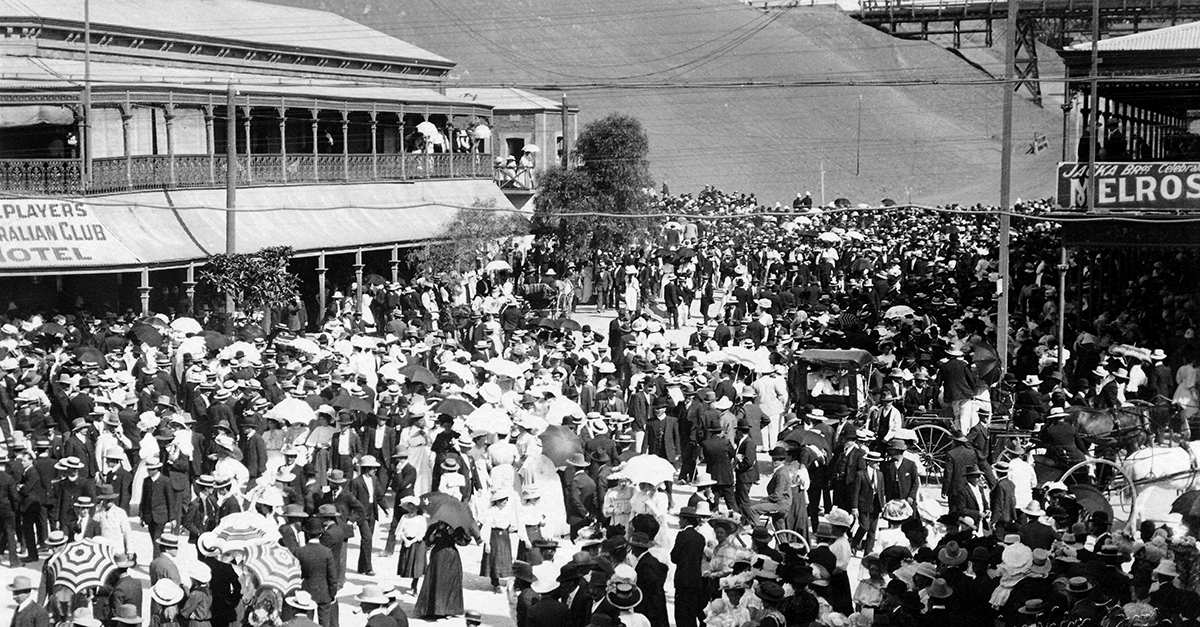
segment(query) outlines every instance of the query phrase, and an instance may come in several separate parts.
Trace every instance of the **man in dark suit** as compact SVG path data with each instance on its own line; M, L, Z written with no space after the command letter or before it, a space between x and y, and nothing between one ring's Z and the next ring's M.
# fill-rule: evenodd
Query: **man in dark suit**
M97 460L95 458L95 446L89 435L91 428L86 417L79 417L73 422L72 432L63 445L63 457L77 457L83 465L84 476L94 477L98 470Z
M318 512L325 511L330 505L339 518L335 535L340 539L342 544L341 549L330 546L339 562L339 576L344 580L346 570L348 543L358 522L366 513L363 505L346 487L347 480L345 474L339 469L331 470L328 477L329 486L327 491L316 495L314 499L314 506ZM318 517L326 515L318 513Z
M69 541L73 541L77 533L84 530L78 528L79 524L79 512L75 506L78 497L92 497L96 494L91 480L79 476L84 466L82 461L75 457L67 457L60 460L55 467L59 478L55 481L52 496L55 506L57 528L65 532Z
M7 586L17 606L12 620L11 627L50 627L50 618L46 609L34 601L31 594L34 588L28 576L19 575L14 578L12 583Z
M671 551L671 561L675 564L674 587L675 599L674 608L675 627L696 627L703 613L706 602L705 583L702 571L706 541L704 537L696 528L708 516L694 507L685 507L680 510L679 516L680 524L684 527L677 535Z
M991 490L989 496L991 503L991 516L990 520L993 530L998 524L1012 522L1016 518L1015 495L1015 485L1012 480L1007 477L1009 465L1007 460L1000 460L994 465L993 469L998 479L996 484Z
M856 477L857 482L855 508L858 517L859 529L855 535L855 544L866 554L872 553L879 519L884 504L883 493L883 477L880 468L883 457L872 450L863 455L867 465L865 471L859 472Z
M858 430L851 424L842 429L838 443L833 445L837 448L833 463L833 474L831 478L831 486L834 505L843 508L857 516L858 498L857 491L859 487L857 476L866 470L865 447L860 444Z
M285 523L279 526L280 537L279 544L295 554L306 542L302 525L310 518L301 505L297 504L287 504L283 513Z
M991 444L989 431L991 416L990 408L981 407L978 411L979 421L971 427L967 434L968 443L976 455L975 464L983 473L989 487L995 486L997 479L991 467Z
M378 514L384 512L385 501L382 484L376 474L380 465L373 455L364 455L359 462L360 474L350 482L349 493L363 506L363 513L357 520L360 542L359 558L357 566L359 573L368 576L374 576L371 560L373 545L373 540Z
M889 460L882 465L884 493L884 501L907 500L912 507L913 515L917 516L917 497L920 485L918 470L914 461L904 456L907 446L903 440L893 439L888 444L888 451Z
M128 513L133 489L133 478L131 473L122 466L124 456L120 450L113 448L104 454L104 466L100 473L101 483L112 487L114 492L118 495L116 505Z
M301 589L309 593L317 605L317 617L321 627L337 627L335 597L341 585L341 580L338 575L339 570L333 552L321 542L321 521L314 519L309 521L308 532L308 542L296 551L296 557L301 569Z
M971 466L966 469L964 477L965 484L962 488L962 507L958 512L962 515L970 517L981 525L985 527L990 520L991 509L987 486L983 481L983 472L977 467Z
M563 627L569 621L570 613L569 607L558 598L559 583L554 580L544 581L540 579L532 584L533 590L541 595L529 608L526 614L525 627Z
M18 481L18 511L20 515L20 525L28 556L22 561L29 562L38 562L38 543L37 530L39 521L43 515L43 508L49 500L49 495L43 486L37 470L34 466L32 455L26 451L22 451L17 454L22 469Z
M1020 510L1019 518L1023 519L1023 523L1018 528L1018 532L1021 542L1032 549L1042 548L1049 551L1057 537L1053 528L1040 521L1045 514L1040 503L1035 498Z
M716 484L713 488L713 492L724 500L726 506L730 512L737 511L738 507L734 497L734 491L735 479L733 467L733 462L736 452L731 442L723 436L722 429L719 424L707 425L707 438L702 441L700 448L709 474Z
M0 542L0 554L6 552L9 556L9 568L17 568L21 565L18 554L17 529L17 513L19 509L19 499L17 485L17 481L10 472L8 451L2 451L0 455L0 533L5 534Z
M384 555L389 556L394 552L396 541L396 529L404 512L401 500L407 496L414 496L415 484L417 476L417 471L408 461L408 453L406 448L399 448L392 456L394 463L394 470L389 483L394 492L393 510L392 519L389 525Z
M597 502L597 489L594 480L587 474L586 470L590 465L583 457L582 453L574 453L567 461L569 466L574 467L570 471L572 475L568 482L566 509L571 540L575 540L580 529L590 524L597 518L600 509Z
M646 617L652 625L669 625L665 591L668 567L648 552L654 545L652 540L646 533L638 531L632 534L629 543L635 562L635 570L637 574L637 586L643 595L641 601L634 610Z
M254 413L243 417L238 423L242 431L240 446L243 456L243 463L248 472L251 486L265 472L267 460L267 448L265 442L259 432L260 426L259 419Z
M974 450L968 445L966 435L955 433L953 448L948 452L942 480L942 495L947 499L949 511L954 512L961 511L965 505L965 474L967 469L975 465L976 456Z
M154 543L154 556L157 558L160 550L158 540L162 535L164 527L175 518L170 515L174 508L175 491L171 489L171 483L162 472L162 462L156 456L146 460L146 477L142 482L142 502L139 513L143 523L150 532L150 538Z
M759 474L757 462L757 448L753 439L750 434L751 427L743 417L736 425L736 437L734 465L735 473L735 500L739 511L746 520L755 520L754 514L751 510L749 491L759 481Z

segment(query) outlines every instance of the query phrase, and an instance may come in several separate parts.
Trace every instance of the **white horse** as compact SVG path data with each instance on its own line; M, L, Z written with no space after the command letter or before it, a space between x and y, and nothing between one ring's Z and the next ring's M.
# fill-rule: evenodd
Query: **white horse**
M1188 443L1187 448L1176 446L1157 446L1141 449L1134 452L1120 462L1121 469L1132 483L1137 496L1135 502L1135 520L1130 521L1131 527L1136 525L1143 519L1163 521L1168 518L1171 504L1176 496L1188 490L1200 488L1200 441Z

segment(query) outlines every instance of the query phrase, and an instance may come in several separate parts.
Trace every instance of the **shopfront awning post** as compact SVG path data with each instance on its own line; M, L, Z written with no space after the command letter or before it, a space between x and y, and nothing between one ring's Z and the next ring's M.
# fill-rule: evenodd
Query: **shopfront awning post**
M319 312L317 317L319 322L323 323L326 315L327 307L326 273L328 269L326 266L326 256L324 251L321 251L318 256L318 267L316 268L318 275L318 298Z
M144 317L148 316L150 311L150 294L151 290L148 267L143 267L140 272L140 284L138 289L140 297L141 309L141 315Z
M356 281L355 298L355 311L362 314L363 280L364 273L363 252L362 248L358 248L355 253L355 260L354 265Z
M392 247L392 253L390 261L391 275L391 281L394 283L398 282L399 268L399 245L395 243Z
M186 271L186 277L184 284L187 300L187 308L186 312L189 317L194 317L196 312L195 301L196 282L195 277L195 262L188 264Z

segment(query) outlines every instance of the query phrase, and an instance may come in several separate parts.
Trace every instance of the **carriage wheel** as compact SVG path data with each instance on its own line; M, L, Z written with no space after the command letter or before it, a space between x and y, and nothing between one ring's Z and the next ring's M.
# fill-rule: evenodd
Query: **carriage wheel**
M916 426L913 430L917 438L915 447L927 471L926 482L930 484L941 483L949 451L953 443L952 433L948 429L936 424L923 424Z
M1135 509L1137 493L1136 487L1118 464L1105 459L1090 459L1071 466L1063 475L1061 480L1069 486L1081 485L1093 488L1110 507L1114 526L1125 526L1135 519Z
M798 543L802 545L806 553L810 547L804 536L798 532L787 529L783 529L775 532L774 537L777 546L786 543Z

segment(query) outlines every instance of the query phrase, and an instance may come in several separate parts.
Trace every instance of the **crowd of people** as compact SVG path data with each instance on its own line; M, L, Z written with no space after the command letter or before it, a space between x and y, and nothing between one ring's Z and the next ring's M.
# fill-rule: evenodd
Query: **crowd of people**
M996 229L994 217L967 210L816 208L799 196L792 215L760 206L753 197L707 189L696 196L661 197L665 220L653 245L601 253L583 268L561 260L551 241L507 254L452 286L426 280L378 285L362 304L335 293L333 312L310 327L293 319L266 331L253 319L133 317L90 311L27 313L14 310L0 330L0 410L6 445L0 459L0 516L11 566L43 564L40 594L27 575L13 576L14 626L146 624L202 627L339 624L340 606L354 600L372 627L402 627L412 617L484 619L464 606L464 545L484 549L478 574L507 599L517 627L873 625L959 624L979 617L1011 624L1175 624L1200 618L1194 542L1180 529L1152 523L1126 534L1107 513L1080 505L1063 483L1038 481L1034 449L1063 466L1096 452L1067 419L1071 404L1108 410L1141 400L1174 406L1182 434L1197 406L1197 351L1191 317L1197 303L1183 254L1163 259L1111 300L1067 299L1065 347L1058 347L1057 236L1043 202L1021 207L1031 219L1014 221L1011 354L995 355ZM246 567L247 553L221 531L244 514L258 517L299 566L299 579L266 605ZM106 545L116 570L85 591L61 585L54 557L83 540ZM943 420L955 443L938 465L919 452L911 417ZM811 348L867 356L856 369L805 358ZM593 301L598 311L618 310L606 327L580 324L571 313ZM142 618L142 585L129 571L149 558L151 606ZM344 593L349 573L374 583L384 573L402 583ZM992 420L1005 420L1026 437L998 442L991 435ZM1100 273L1106 257L1075 255L1083 277ZM139 555L132 536L139 526L149 533L154 553Z

